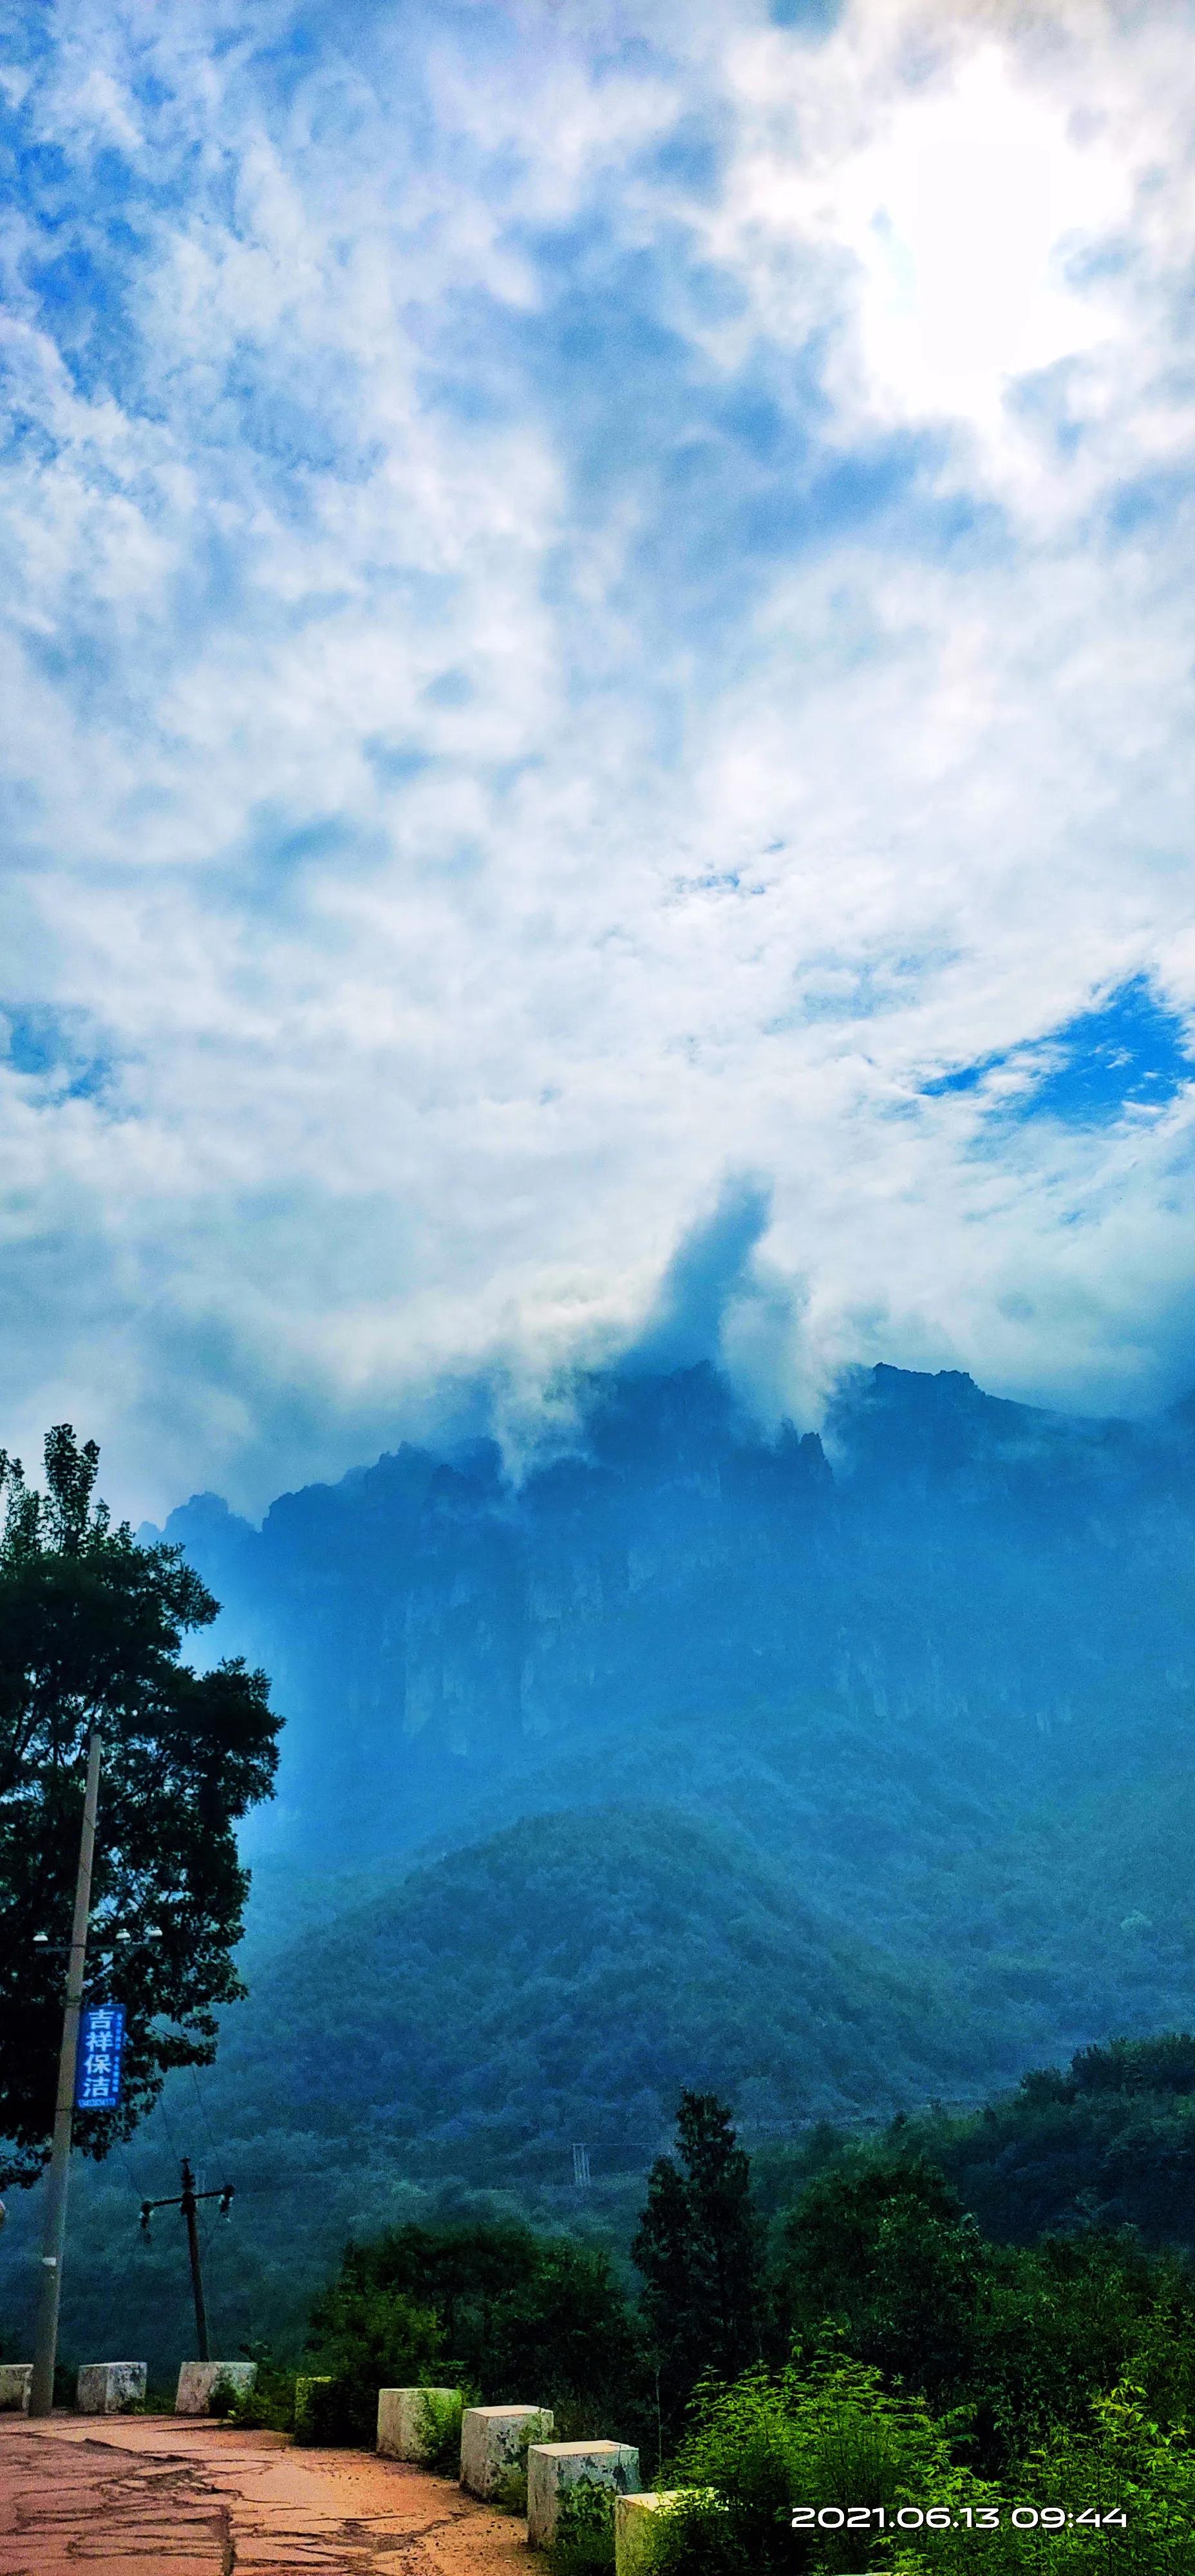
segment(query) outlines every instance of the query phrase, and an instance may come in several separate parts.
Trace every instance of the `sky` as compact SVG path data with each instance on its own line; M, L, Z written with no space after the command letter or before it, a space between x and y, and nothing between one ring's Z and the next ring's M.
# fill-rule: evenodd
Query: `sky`
M0 1209L0 1442L30 1458L56 1419L101 1440L106 1490L136 1518L213 1487L244 1511L397 1443L491 1420L516 1451L552 1413L562 1376L633 1350L719 1360L761 1416L813 1422L845 1365L967 1368L991 1391L1082 1411L1146 1413L1195 1386L1195 923L1193 915L1195 12L1146 0L433 0L12 0L0 13Z

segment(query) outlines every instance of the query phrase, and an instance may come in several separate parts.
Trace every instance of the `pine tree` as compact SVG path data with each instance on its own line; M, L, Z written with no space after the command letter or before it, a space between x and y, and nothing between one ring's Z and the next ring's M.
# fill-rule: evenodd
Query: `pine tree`
M728 2380L758 2357L761 2296L761 2227L751 2199L749 2156L739 2147L728 2109L714 2095L684 2091L677 2116L678 2160L661 2156L650 2170L646 2203L631 2252L644 2281L642 2305L659 2357L661 2404L673 2427L694 2384L705 2374Z

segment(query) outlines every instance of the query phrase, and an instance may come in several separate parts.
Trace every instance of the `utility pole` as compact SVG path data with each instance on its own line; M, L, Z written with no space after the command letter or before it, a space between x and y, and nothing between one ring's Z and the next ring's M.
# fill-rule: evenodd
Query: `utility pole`
M85 1793L73 1921L67 1972L57 2094L47 2189L30 2403L32 2416L48 2416L52 2411L71 2148L79 2023L82 2003L102 1746L99 1731L93 1727L89 1735Z
M141 2207L141 2229L148 2236L152 2211L163 2208L179 2208L186 2223L198 2346L198 2358L202 2363L210 2360L205 2300L202 2279L197 2221L197 2205L200 2200L217 2199L220 2204L220 2215L228 2217L234 2192L231 2184L207 2191L197 2191L189 2158L181 2159L182 2194L167 2199L143 2200Z
M181 2168L182 2192L181 2208L186 2223L198 2346L197 2358L202 2362L210 2360L206 2314L202 2281L197 2220L197 2206L193 2174L188 2160L184 2157Z

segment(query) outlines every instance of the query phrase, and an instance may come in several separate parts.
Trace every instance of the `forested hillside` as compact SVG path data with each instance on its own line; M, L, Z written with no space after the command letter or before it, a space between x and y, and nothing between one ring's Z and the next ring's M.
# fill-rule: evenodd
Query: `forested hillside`
M1195 1426L1184 1411L1150 1427L1072 1421L986 1398L968 1380L879 1370L846 1385L821 1437L752 1428L710 1370L609 1378L583 1389L571 1449L509 1482L494 1451L443 1461L408 1449L356 1477L285 1498L256 1533L207 1500L169 1524L226 1605L214 1646L265 1662L287 1719L278 1810L257 1847L244 1965L250 1998L225 2014L216 2069L169 2087L165 2114L78 2197L92 2277L130 2318L186 2292L175 2247L133 2248L138 2194L171 2190L182 2146L239 2191L233 2230L210 2254L237 2339L291 2315L348 2232L434 2207L494 2207L618 2236L684 2084L719 2090L757 2152L797 2153L824 2122L869 2132L938 2098L954 2113L1095 2042L1195 2024L1195 1915L1189 1851L1195 1651ZM1127 2147L1102 2138L1108 2112L1032 2102L1037 2224L1069 2223L1085 2192L1122 2215ZM1023 2105L949 2154L994 2234L1028 2117ZM590 2150L593 2193L572 2192L572 2146ZM1162 2161L1174 2108L1146 2120ZM15 2212L8 2247L20 2272L24 2219ZM1062 2120L1056 2172L1041 2141Z
M503 1826L548 1810L595 1819L562 1847L585 1872L603 1840L597 1813L641 1802L730 1828L836 1938L947 1974L975 2077L1124 2028L1149 2029L1190 2017L1194 1921L1180 1815L1190 1787L1195 1668L1195 1419L1188 1408L1146 1427L1074 1420L987 1398L966 1377L879 1370L846 1381L820 1438L785 1427L770 1439L740 1415L724 1383L705 1366L663 1377L613 1373L577 1389L571 1446L510 1482L492 1449L448 1462L408 1448L338 1486L284 1497L256 1533L207 1499L173 1515L169 1526L226 1603L219 1639L266 1663L287 1716L280 1800L258 1853L252 1943L273 1948L424 1858L486 1843ZM617 1924L626 1891L612 1855L601 1902ZM697 1957L704 1871L693 1861L690 1935ZM880 2085L921 2079L897 2048ZM483 1938L487 1872L479 1861L471 1902Z

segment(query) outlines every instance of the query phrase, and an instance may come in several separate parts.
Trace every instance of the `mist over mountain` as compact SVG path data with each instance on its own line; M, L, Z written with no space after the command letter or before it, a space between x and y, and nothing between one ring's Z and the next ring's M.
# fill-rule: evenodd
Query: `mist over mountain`
M509 1481L496 1446L482 1443L449 1459L410 1445L341 1481L281 1497L258 1532L206 1495L172 1514L167 1527L225 1604L217 1643L265 1663L288 1719L280 1794L265 1849L303 1867L356 1868L469 1841L524 1813L647 1794L715 1805L773 1848L813 1843L833 1880L864 1867L885 1884L947 1829L965 1846L987 1830L992 1802L1066 1801L1186 1756L1195 1661L1195 1406L1145 1426L1071 1418L988 1397L965 1375L859 1370L840 1389L820 1438L786 1424L771 1438L750 1423L711 1366L614 1372L585 1383L575 1448Z
M689 1931L670 1948L669 1991L695 1978L721 1866L692 1825L733 1835L736 1870L763 1925L779 1884L802 1909L802 1937L851 1946L874 1973L933 1979L943 2018L924 2048L865 2049L846 2091L860 2105L917 2097L930 2075L957 2094L1015 2075L1032 2057L1188 2018L1195 2005L1195 1918L1180 1823L1191 1792L1195 1676L1195 1407L1144 1425L1069 1417L989 1397L959 1372L855 1371L842 1384L821 1434L760 1431L708 1363L653 1373L641 1358L582 1387L575 1444L512 1481L491 1444L446 1458L409 1446L340 1482L282 1497L257 1532L209 1496L192 1500L167 1525L226 1604L217 1643L263 1661L288 1716L279 1803L256 1850L250 1964L373 1899L390 1904L410 1871L470 1851L453 1938L440 1943L439 1983L470 1976L469 1944L496 1938L487 1850L520 1819L575 1818L579 1902L592 1912L594 1855L611 1835L605 1936L633 1985L641 1974L612 1820L642 1806L689 1853ZM778 2118L810 2117L826 2101L826 2070L776 2042L755 2069ZM502 1846L538 1922L550 1911L527 1842ZM773 1990L791 1976L788 1932L752 1952ZM701 2072L734 2088L743 2072L733 2050L712 2043ZM555 1845L550 1900L568 1914L567 1836ZM349 2090L372 2103L379 2050L371 2045Z

